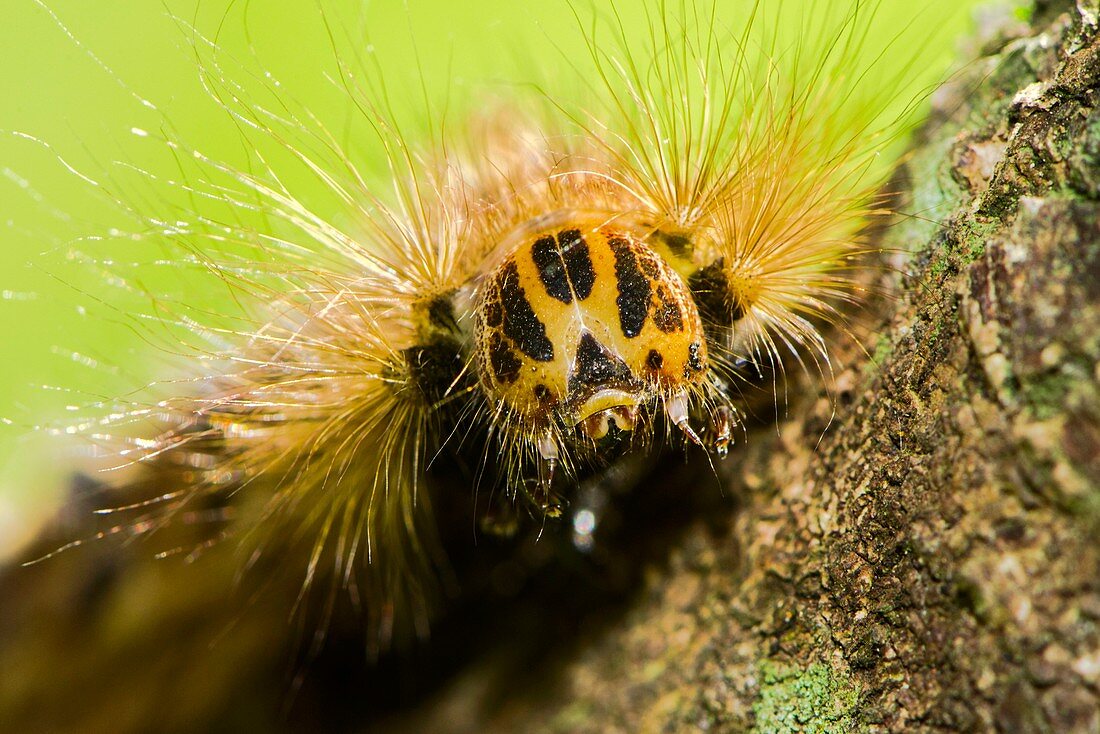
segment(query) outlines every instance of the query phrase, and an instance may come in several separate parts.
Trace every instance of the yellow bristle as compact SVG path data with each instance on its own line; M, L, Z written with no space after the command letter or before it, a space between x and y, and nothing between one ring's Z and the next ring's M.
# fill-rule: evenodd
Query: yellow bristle
M134 219L134 241L166 242L220 280L241 313L209 314L205 305L155 301L151 331L188 332L188 344L171 344L191 361L186 386L156 405L137 403L93 431L121 465L189 467L180 487L165 487L154 500L116 503L153 520L141 532L169 524L207 495L232 504L254 494L260 507L239 521L252 560L271 552L294 557L304 599L324 578L326 610L338 588L359 588L378 646L387 645L396 623L406 633L426 635L447 573L427 471L434 458L451 452L473 469L468 482L518 507L533 484L536 522L557 513L548 460L560 483L572 483L603 460L594 437L550 417L537 425L477 381L472 340L477 297L505 255L536 232L577 221L619 227L652 246L685 281L708 267L724 278L723 306L737 318L707 325L708 369L639 398L639 415L630 450L649 450L662 430L702 444L687 415L715 423L697 430L723 455L730 436L715 440L718 422L738 422L727 373L738 358L781 368L788 352L829 359L821 327L858 295L852 271L865 247L858 231L883 208L876 197L888 169L878 158L905 133L918 91L900 83L906 72L871 84L863 5L839 13L816 6L802 34L776 31L786 17L757 1L731 30L712 3L661 4L636 35L612 7L609 29L580 20L596 78L581 102L521 91L493 111L452 126L441 123L421 142L404 133L377 73L341 62L339 84L362 134L373 136L387 172L381 185L342 137L261 76L258 90L242 87L211 41L188 28L208 93L239 126L252 166L231 166L168 133L146 136L178 157L182 175L169 183L135 167L138 180L188 200L187 217L150 212L113 181L89 179ZM284 167L308 180L314 201L284 181ZM153 427L154 439L128 434L127 420ZM690 244L682 253L656 240L669 232ZM416 370L437 370L430 391ZM433 348L454 359L435 366Z

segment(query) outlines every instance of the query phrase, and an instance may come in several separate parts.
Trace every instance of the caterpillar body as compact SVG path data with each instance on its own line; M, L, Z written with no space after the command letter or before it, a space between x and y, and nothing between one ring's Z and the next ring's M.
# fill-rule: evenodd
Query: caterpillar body
M169 525L198 506L254 503L235 531L258 558L273 545L304 545L303 590L326 574L336 587L354 589L380 648L403 634L427 635L449 573L444 545L435 510L456 482L432 478L437 463L457 468L483 534L504 535L554 522L569 513L579 481L667 442L697 445L696 458L726 456L744 425L746 391L762 384L771 394L785 368L807 361L828 365L826 330L859 295L866 221L887 211L879 192L920 97L914 60L876 71L876 60L898 46L868 39L865 20L878 6L857 2L836 11L817 4L798 22L758 1L736 25L704 3L661 4L632 35L616 12L599 33L580 21L591 67L589 94L519 93L502 109L450 126L418 143L403 134L381 92L344 64L339 81L364 129L379 140L387 175L373 178L355 152L308 111L260 105L221 69L214 44L194 33L195 49L212 53L203 80L256 149L278 149L336 204L328 210L306 204L259 153L252 169L230 166L167 133L158 139L189 167L174 185L196 203L186 218L144 212L120 196L120 203L137 221L141 239L166 241L225 283L248 308L246 325L196 324L193 310L161 319L193 325L204 370L193 389L127 408L81 428L121 464L160 476L144 496L108 506L123 533L143 534ZM127 432L126 423L158 427L154 433Z

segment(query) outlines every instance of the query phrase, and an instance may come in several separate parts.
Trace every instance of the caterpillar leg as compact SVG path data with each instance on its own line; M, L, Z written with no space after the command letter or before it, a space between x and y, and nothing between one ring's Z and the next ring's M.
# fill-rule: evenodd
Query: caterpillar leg
M555 519L562 516L567 502L553 489L559 463L561 450L550 431L546 431L536 439L537 458L534 469L534 477L510 479L511 486L503 491L495 491L485 512L479 519L479 527L485 533L498 537L510 537L516 534L521 524L520 514L523 510L540 522L545 518Z
M523 496L536 519L546 518L557 519L561 517L568 504L563 497L552 489L550 485L540 480L535 480L522 483L520 487Z
M734 409L731 405L720 405L712 412L711 419L710 432L713 437L713 447L720 458L725 458L728 454L729 447L732 442L732 427L736 421Z
M547 431L538 439L539 465L539 482L548 487L552 485L559 458L559 449L551 432Z
M530 509L537 519L546 518L558 519L563 513L567 502L552 488L559 460L559 449L552 432L548 431L538 438L537 445L538 456L537 463L537 478L520 484L520 490Z
M511 491L496 492L490 500L488 507L478 519L478 527L485 534L500 538L510 538L516 535L522 524L521 513L525 510L527 514L539 522L546 518L557 519L563 515L567 504L563 498L551 489L550 485L541 479L520 480Z
M684 392L680 392L671 396L664 401L664 410L669 420L683 433L686 438L696 445L706 449L705 444L690 424L690 419L688 395Z

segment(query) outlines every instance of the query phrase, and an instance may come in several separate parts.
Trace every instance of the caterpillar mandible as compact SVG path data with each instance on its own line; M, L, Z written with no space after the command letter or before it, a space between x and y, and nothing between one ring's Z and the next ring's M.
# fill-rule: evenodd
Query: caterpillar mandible
M478 525L465 539L561 523L582 481L667 443L697 446L698 461L734 452L746 416L745 393L762 388L773 395L784 371L803 362L829 364L826 328L860 297L866 222L888 212L881 190L933 76L897 37L871 35L872 20L889 2L798 8L754 2L725 10L719 3L670 2L651 8L574 9L582 49L575 80L547 79L491 102L444 115L425 101L427 124L415 136L397 108L398 87L362 48L338 58L332 82L353 121L340 130L301 104L270 75L243 73L219 54L217 41L179 18L208 93L238 129L251 165L234 165L176 134L170 123L133 133L176 159L180 174L169 179L133 166L141 185L168 193L161 202L139 200L108 176L76 172L114 200L134 225L119 237L168 249L180 264L216 277L235 304L225 307L152 298L155 324L193 364L191 377L77 425L125 479L101 510L121 519L100 535L166 533L191 513L217 508L248 550L244 565L263 564L270 547L292 548L304 596L320 576L354 592L378 650L405 636L427 636L441 609L450 571L436 509L454 489L432 472L458 475ZM373 141L368 155L355 136Z

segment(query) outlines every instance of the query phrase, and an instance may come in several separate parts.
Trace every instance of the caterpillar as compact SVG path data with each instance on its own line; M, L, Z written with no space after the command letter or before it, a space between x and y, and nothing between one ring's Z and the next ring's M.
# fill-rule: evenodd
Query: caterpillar
M873 21L888 3L792 6L682 2L651 8L574 9L582 54L567 57L579 67L575 79L545 78L498 101L443 116L429 100L419 125L402 118L390 70L355 51L339 56L332 84L352 122L341 132L291 96L271 75L244 73L219 52L217 41L180 19L209 97L221 107L248 150L248 166L228 163L164 125L132 132L174 159L178 174L169 178L134 164L130 173L165 200L148 204L109 177L78 171L131 218L134 227L120 238L168 250L173 264L207 273L229 294L212 306L151 297L155 315L137 323L191 363L186 375L71 430L92 440L124 489L99 509L113 521L100 535L167 535L187 518L211 510L247 550L245 565L266 564L269 549L289 547L304 599L323 576L334 593L347 588L361 604L373 646L384 649L402 637L428 635L451 582L446 550L455 537L505 536L573 521L579 484L635 457L682 445L694 461L717 461L736 449L751 410L747 394L762 390L779 402L784 372L799 365L828 372L830 330L860 298L870 249L863 232L868 221L890 213L881 190L933 78L903 45L910 36L875 38ZM458 503L474 513L477 528L441 529L439 506ZM354 136L370 139L369 156Z

